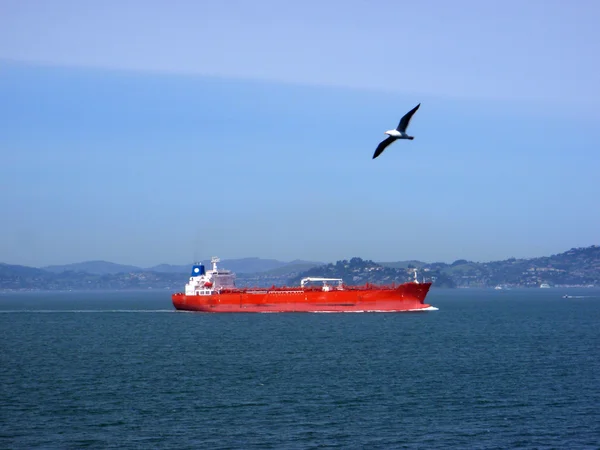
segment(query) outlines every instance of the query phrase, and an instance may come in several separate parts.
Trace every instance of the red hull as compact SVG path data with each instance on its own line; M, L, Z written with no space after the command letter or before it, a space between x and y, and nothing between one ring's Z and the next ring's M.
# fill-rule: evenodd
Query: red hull
M343 290L324 291L319 288L302 288L234 289L223 291L219 294L207 295L186 295L182 293L176 293L172 295L173 306L178 310L209 312L375 312L397 312L425 310L431 306L423 302L432 283L414 283L410 282L394 287L378 287L374 286L356 287L347 287Z

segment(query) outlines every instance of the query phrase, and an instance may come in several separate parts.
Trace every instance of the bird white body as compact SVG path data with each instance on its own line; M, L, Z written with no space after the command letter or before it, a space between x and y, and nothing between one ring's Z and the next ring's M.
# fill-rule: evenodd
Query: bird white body
M384 133L385 134L386 134L399 139L408 139L409 137L406 133L395 129L393 130L389 130Z

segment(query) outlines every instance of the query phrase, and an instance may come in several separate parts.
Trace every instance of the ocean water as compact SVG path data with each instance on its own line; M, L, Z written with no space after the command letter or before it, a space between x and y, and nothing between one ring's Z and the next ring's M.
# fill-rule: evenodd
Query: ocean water
M600 449L600 289L531 289L507 290L432 290L427 299L440 310L421 313L308 314L211 314L174 312L168 292L42 293L0 294L0 448L239 449L295 449L328 448L358 449L431 448L541 448ZM581 297L563 299L565 293Z

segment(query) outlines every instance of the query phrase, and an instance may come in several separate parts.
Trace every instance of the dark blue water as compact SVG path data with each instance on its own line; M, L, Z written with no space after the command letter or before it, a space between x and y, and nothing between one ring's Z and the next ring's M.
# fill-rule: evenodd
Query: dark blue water
M173 312L168 292L126 293L0 294L1 365L0 370L0 448L101 448L138 449L159 448L264 449L327 448L600 448L600 290L533 289L505 291L481 290L433 290L427 299L441 310L424 313L302 314L209 314ZM562 300L563 293L591 296Z

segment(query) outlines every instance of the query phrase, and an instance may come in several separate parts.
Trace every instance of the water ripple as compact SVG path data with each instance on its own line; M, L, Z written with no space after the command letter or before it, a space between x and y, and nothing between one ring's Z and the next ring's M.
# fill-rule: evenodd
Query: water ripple
M511 291L501 303L455 291L441 293L431 302L441 306L434 314L326 314L244 315L176 314L164 298L131 297L131 293L104 299L88 297L44 300L42 296L3 298L0 325L2 343L0 381L0 448L94 448L144 449L149 448L274 449L339 448L347 449L434 448L597 448L600 441L600 395L599 304L591 301L574 308L560 299L533 300L522 293Z

